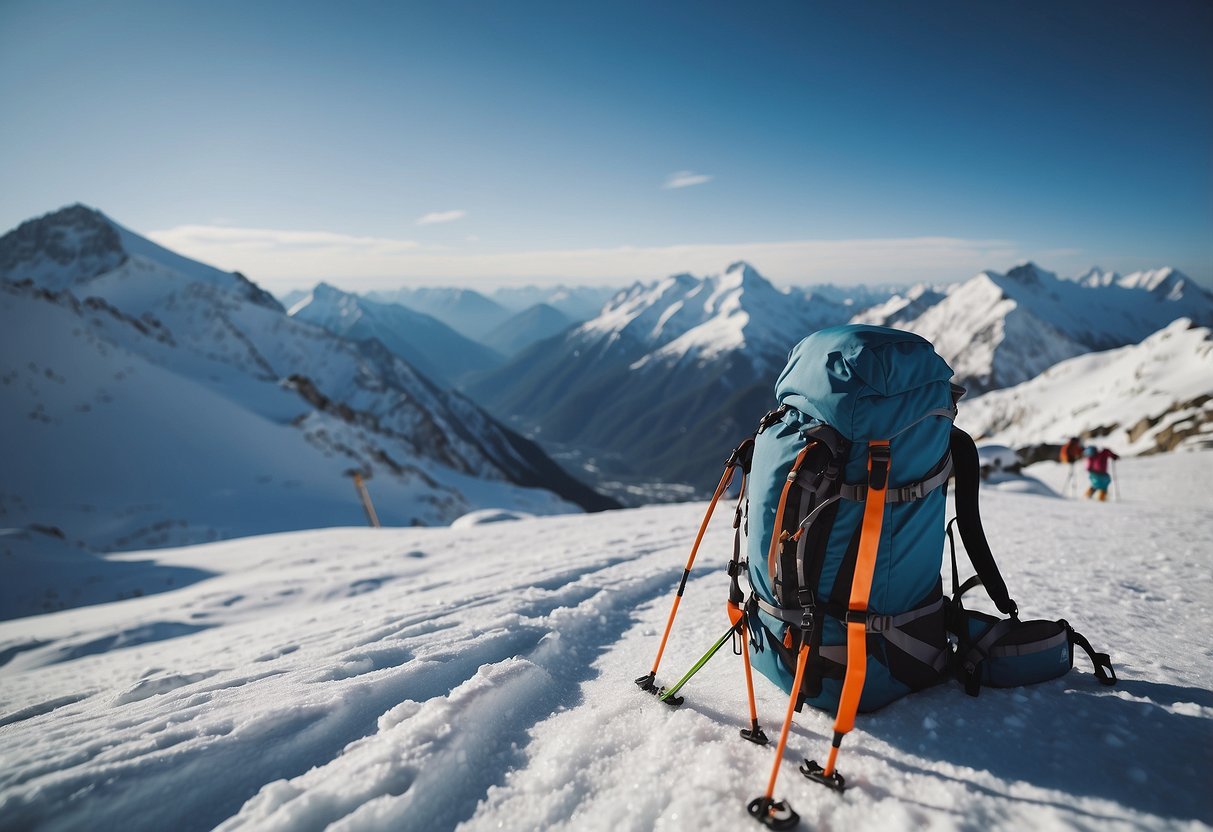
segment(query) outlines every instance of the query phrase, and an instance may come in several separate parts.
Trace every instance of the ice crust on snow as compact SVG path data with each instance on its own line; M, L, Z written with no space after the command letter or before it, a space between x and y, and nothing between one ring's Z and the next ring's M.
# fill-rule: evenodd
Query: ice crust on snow
M764 789L773 753L736 737L747 721L741 662L724 650L685 687L686 704L674 711L637 691L631 680L649 668L703 503L591 515L538 518L460 529L339 529L284 534L114 557L209 571L213 577L165 594L0 624L0 824L3 828L297 830L677 829L734 830L752 825L743 805ZM1207 780L1213 725L1213 668L1203 642L1213 601L1213 453L1178 453L1120 462L1121 501L1101 504L985 489L982 509L988 536L1024 617L1065 618L1112 657L1122 682L1112 689L1098 685L1080 652L1073 672L1051 683L966 696L954 682L920 692L857 720L839 759L851 789L839 796L805 780L794 769L800 755L819 758L828 748L833 716L809 708L796 717L777 791L803 816L806 829L1204 829L1213 823ZM658 675L662 683L678 677L724 630L731 509L722 509L704 540ZM754 681L760 718L769 735L777 731L787 699L761 676ZM1060 494L1067 466L1041 462L1027 472Z

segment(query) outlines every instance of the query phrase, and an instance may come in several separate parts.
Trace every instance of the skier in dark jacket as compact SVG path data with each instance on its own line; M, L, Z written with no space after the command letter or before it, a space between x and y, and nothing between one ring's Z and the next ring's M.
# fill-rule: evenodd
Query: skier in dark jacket
M1111 477L1108 471L1109 460L1119 459L1118 455L1106 448L1098 449L1094 446L1089 446L1084 450L1090 482L1090 486L1086 493L1086 497L1090 498L1097 494L1100 501L1106 501L1108 488L1111 482Z

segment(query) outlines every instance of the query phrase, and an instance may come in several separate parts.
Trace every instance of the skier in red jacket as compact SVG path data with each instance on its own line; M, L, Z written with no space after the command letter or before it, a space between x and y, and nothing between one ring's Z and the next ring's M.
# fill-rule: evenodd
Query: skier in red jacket
M1109 460L1119 459L1119 456L1107 448L1099 449L1093 446L1089 446L1084 450L1090 482L1090 486L1085 494L1088 499L1097 494L1100 501L1106 501L1108 488L1111 482L1111 477L1108 471Z

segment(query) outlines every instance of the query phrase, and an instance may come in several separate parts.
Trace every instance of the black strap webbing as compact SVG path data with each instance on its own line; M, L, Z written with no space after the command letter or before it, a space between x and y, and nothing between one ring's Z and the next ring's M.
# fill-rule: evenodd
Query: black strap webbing
M1086 638L1072 628L1068 623L1063 620L1069 633L1070 641L1085 651L1092 662L1097 680L1103 685L1111 686L1116 684L1117 678L1108 653L1097 653Z
M958 525L964 546L975 569L993 602L1002 613L1013 616L1017 615L1017 605L1011 598L988 544L981 521L978 496L979 482L979 462L975 444L970 435L953 426L950 437L950 449L956 481L955 501Z

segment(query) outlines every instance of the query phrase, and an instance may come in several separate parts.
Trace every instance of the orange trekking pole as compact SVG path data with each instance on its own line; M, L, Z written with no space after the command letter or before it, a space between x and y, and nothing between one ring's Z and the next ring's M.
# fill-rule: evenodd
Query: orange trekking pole
M726 462L725 470L714 493L700 526L690 552L672 605L664 632L653 664L649 673L634 680L636 685L646 692L658 694L659 690L655 682L656 674L660 664L685 587L696 558L698 550L717 504L731 483L736 467L741 464L742 454L747 445L752 444L753 439L747 439L734 450Z
M807 641L799 651L795 676L781 733L776 747L775 760L765 794L751 801L747 806L748 813L768 828L779 830L791 829L797 826L800 818L784 801L774 801L773 795L783 754L794 715L802 684L810 648Z

